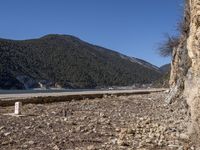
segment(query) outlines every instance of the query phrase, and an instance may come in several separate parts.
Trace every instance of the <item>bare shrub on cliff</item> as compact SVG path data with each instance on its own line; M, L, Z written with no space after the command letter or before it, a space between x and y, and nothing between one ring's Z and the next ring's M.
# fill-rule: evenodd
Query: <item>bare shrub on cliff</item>
M171 36L167 34L165 36L165 40L159 45L158 50L159 54L163 57L167 57L172 55L173 51L173 49L177 47L179 44L180 38L177 36Z
M186 34L187 35L189 31L189 25L188 21L187 21L184 19L180 20L177 24L177 30L181 35L185 35Z

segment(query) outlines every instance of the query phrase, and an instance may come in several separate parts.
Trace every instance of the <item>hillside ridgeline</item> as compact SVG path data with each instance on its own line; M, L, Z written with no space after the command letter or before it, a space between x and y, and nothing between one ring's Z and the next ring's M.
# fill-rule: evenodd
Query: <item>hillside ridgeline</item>
M19 41L13 40L0 39L0 89L26 89L44 86L71 88L89 88L113 86L124 86L136 84L136 83L141 84L151 83L161 76L161 72L157 69L153 67L143 65L136 61L132 61L132 58L111 50L90 44L72 36L66 35L48 35L38 39L24 40Z

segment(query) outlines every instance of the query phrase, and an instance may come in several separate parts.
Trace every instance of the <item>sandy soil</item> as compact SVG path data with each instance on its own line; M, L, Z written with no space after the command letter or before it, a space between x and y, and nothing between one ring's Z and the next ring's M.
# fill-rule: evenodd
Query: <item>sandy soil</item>
M189 137L185 134L187 123L186 112L180 104L174 104L170 106L165 106L164 103L165 93L151 93L153 94L136 95L115 97L115 96L91 100L86 99L81 101L72 101L48 104L29 104L23 106L23 113L27 116L21 117L5 116L5 114L13 112L13 107L0 107L0 150L7 150L14 149L19 150L23 149L28 150L86 150L93 150L97 149L108 150L133 150L137 149L144 150L180 150L195 149L190 142Z

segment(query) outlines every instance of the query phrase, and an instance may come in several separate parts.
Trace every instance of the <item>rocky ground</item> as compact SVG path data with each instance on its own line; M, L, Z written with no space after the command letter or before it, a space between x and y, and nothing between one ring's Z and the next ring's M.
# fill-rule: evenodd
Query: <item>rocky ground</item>
M23 113L27 116L19 117L6 116L4 114L13 112L13 107L0 107L0 150L7 150L14 149L19 150L23 149L28 150L96 150L100 149L105 150L169 150L182 150L195 149L190 142L189 137L185 134L187 124L186 111L179 103L168 106L165 105L164 101L166 94L164 93L151 93L153 94L113 97L108 97L106 96L102 99L75 101L57 103L47 104L29 104L23 106Z

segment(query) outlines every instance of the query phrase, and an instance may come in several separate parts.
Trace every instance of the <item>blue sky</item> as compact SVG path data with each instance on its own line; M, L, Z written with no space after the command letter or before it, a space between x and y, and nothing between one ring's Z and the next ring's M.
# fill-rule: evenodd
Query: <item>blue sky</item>
M76 36L88 42L118 51L129 56L137 57L148 61L158 66L162 65L169 62L171 58L162 58L157 54L156 49L161 41L163 41L164 33L176 34L176 25L182 16L183 0L0 0L0 16L1 20L0 27L0 38L16 39L20 40L25 39L37 38L49 33L68 34Z

